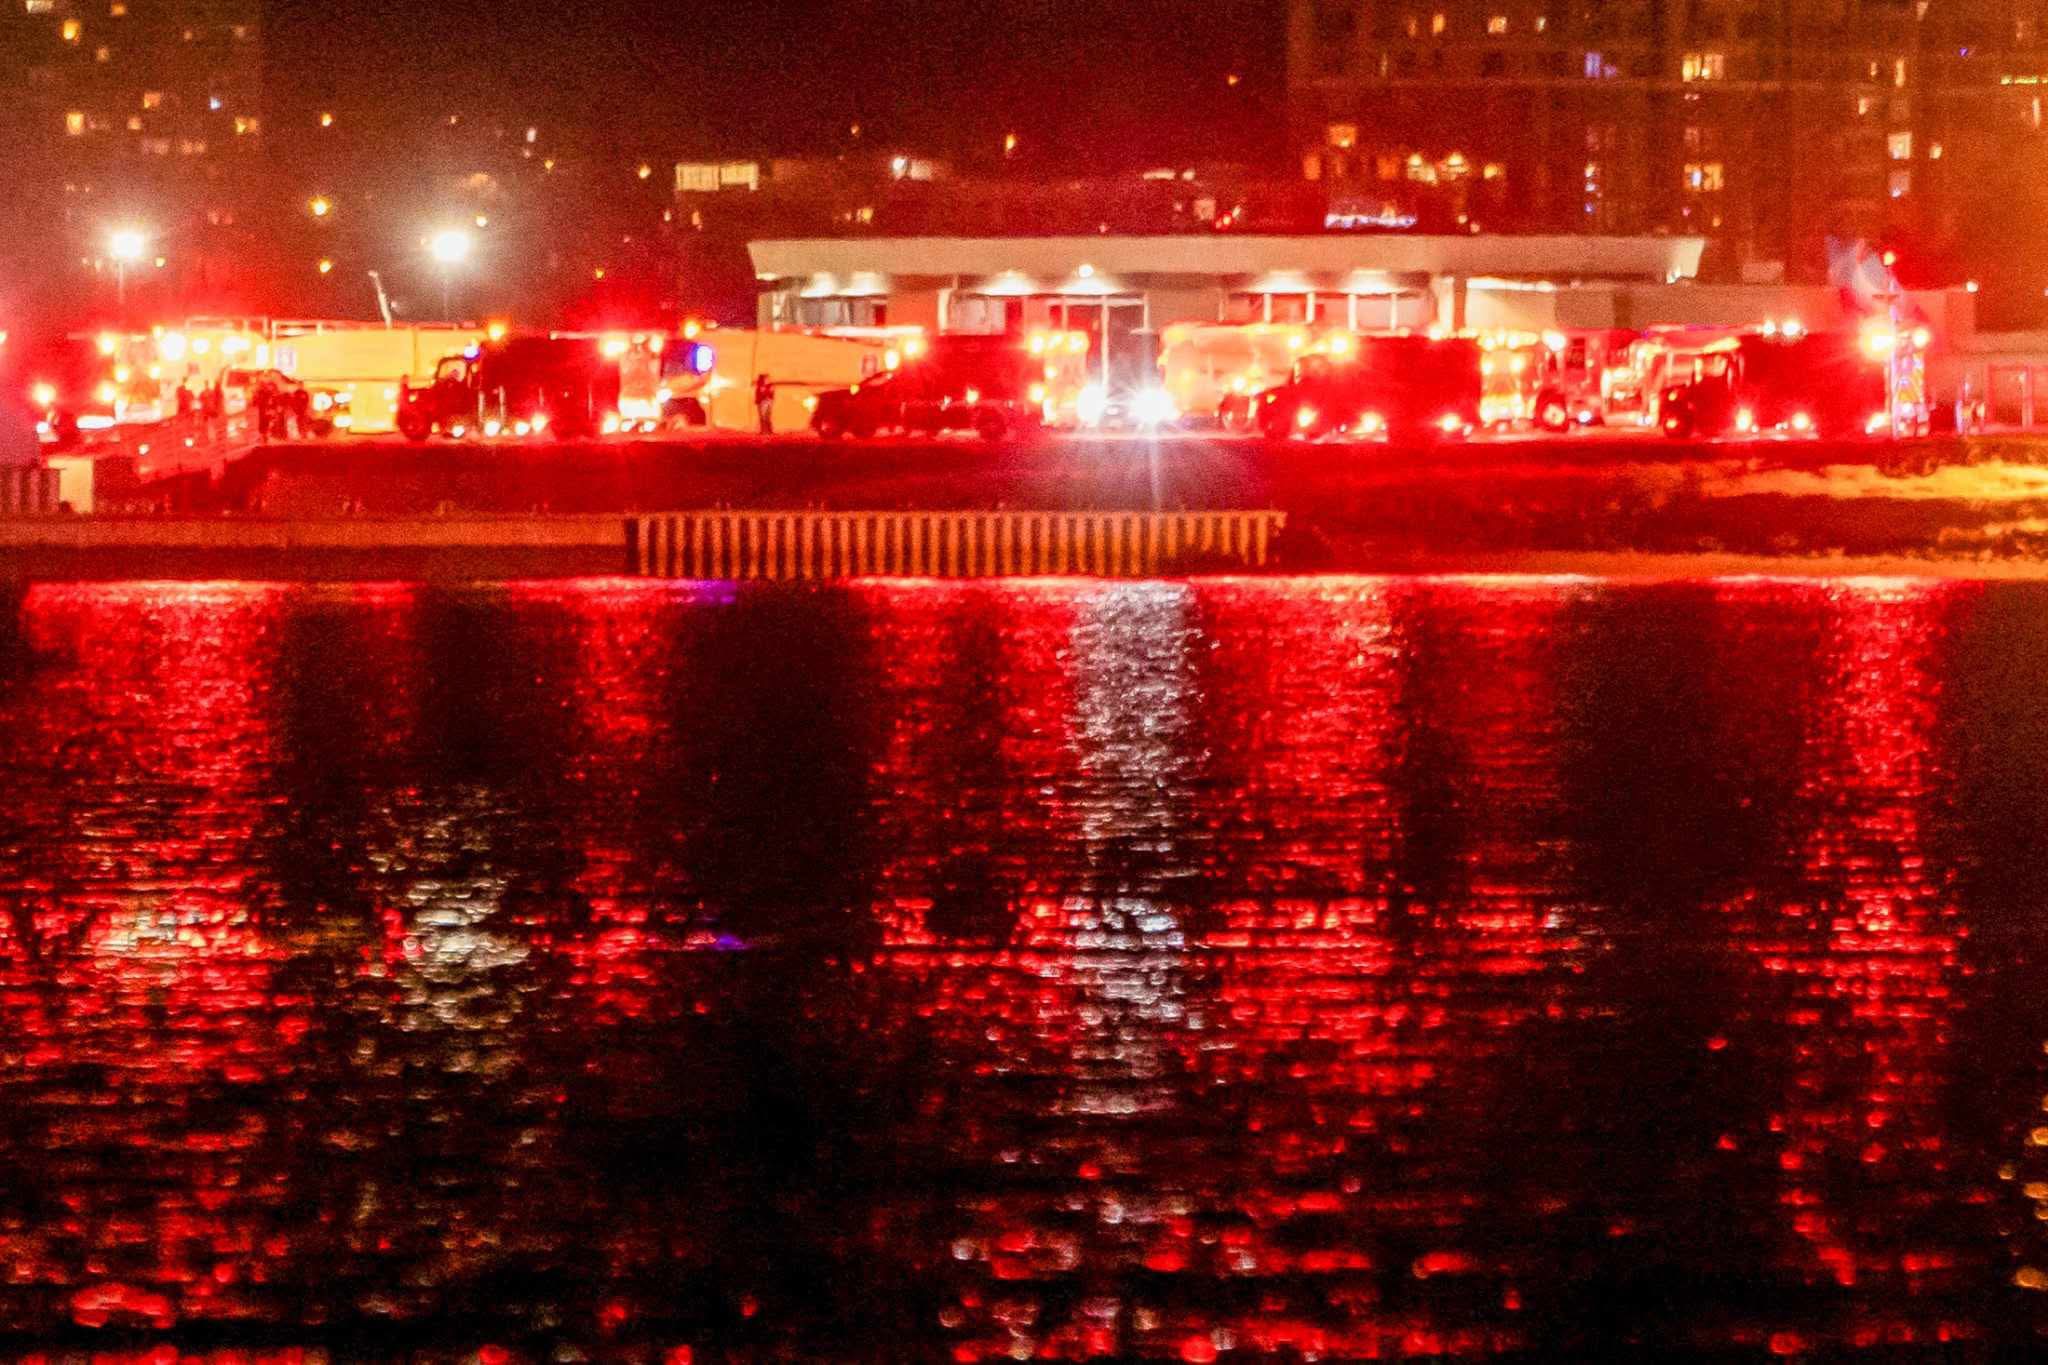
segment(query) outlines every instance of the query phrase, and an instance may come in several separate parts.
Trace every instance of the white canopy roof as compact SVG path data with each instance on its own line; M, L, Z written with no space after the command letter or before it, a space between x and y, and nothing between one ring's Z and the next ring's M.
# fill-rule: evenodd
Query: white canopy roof
M1323 234L1302 236L1215 235L1019 237L896 237L762 240L749 245L756 276L765 281L807 280L815 276L862 277L875 285L897 276L1020 277L1041 282L1105 276L1263 277L1278 274L1341 276L1355 273L1553 280L1603 279L1665 282L1695 276L1706 240L1700 237L1652 236Z

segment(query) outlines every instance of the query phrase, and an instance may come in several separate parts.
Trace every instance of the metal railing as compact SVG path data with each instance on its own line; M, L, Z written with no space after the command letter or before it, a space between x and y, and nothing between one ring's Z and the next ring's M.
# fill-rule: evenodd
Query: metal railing
M1057 576L1142 577L1220 567L1266 567L1286 514L1271 509L1193 512L1032 511L888 512L700 511L630 517L624 522L627 572L644 576L699 579L829 579L874 576L951 577Z
M53 514L61 510L59 471L41 466L0 466L0 515L36 515Z

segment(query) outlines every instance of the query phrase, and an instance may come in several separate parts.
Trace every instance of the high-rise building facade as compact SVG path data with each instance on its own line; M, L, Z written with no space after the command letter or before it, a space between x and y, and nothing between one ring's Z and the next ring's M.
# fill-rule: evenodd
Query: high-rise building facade
M18 253L25 245L47 262L75 261L88 271L101 269L110 234L126 225L147 234L150 270L160 254L173 271L188 268L209 250L208 243L246 211L260 162L263 133L260 0L0 0L0 132L7 136L12 221L0 224Z
M1958 189L1998 170L2008 139L2042 127L2041 87L2048 81L2048 3L2026 0L1289 0L1290 127L1302 177L1325 188L1330 225L1611 233L1688 232L1709 238L1708 272L1726 277L1817 279L1827 237L1875 237L1902 219L1934 224L1957 212Z

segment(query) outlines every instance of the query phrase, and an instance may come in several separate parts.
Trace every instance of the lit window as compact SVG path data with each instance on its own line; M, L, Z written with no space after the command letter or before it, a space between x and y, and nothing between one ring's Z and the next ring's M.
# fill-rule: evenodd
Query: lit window
M181 155L192 156L204 155L207 149L207 145L204 141L187 139L180 142L179 149Z
M50 14L54 9L54 0L25 0L26 12L31 15Z
M1322 173L1322 159L1320 154L1316 152L1311 152L1304 155L1302 166L1304 179L1308 181L1315 181L1320 180Z
M1356 146L1358 133L1357 125L1349 123L1332 123L1326 127L1326 142L1329 147L1341 150L1350 150Z
M1931 161L1937 161L1943 158L1943 145L1938 142L1930 144L1927 150L1927 158Z
M143 126L143 119L139 115L131 116L127 121L127 127L129 131L138 132L142 130Z
M171 148L170 140L165 138L145 138L141 144L142 149L147 155L165 156L169 155Z
M1724 188L1724 168L1722 163L1716 162L1687 163L1684 169L1684 184L1688 192L1696 194L1718 193Z
M1911 192L1911 171L1901 169L1892 171L1889 177L1889 193L1892 198L1901 198Z
M1431 31L1432 35L1440 36L1445 32L1447 24L1447 16L1442 12L1437 12L1432 15L1431 24Z
M1908 64L1906 58L1900 58L1895 61L1893 71L1893 83L1895 87L1902 88L1907 84L1908 70Z
M1540 34L1547 31L1548 20L1547 15L1538 15L1534 21L1534 31Z
M1687 53L1682 57L1681 70L1682 79L1687 82L1717 80L1723 79L1725 75L1725 55L1720 53Z
M1505 166L1501 163L1490 162L1485 164L1482 170L1482 178L1489 181L1499 180L1505 177Z
M1856 112L1859 117L1867 117L1873 112L1876 106L1876 98L1868 95L1857 96L1856 103Z
M213 96L209 98L208 105L210 111L219 112L223 107L223 102L221 98L217 96Z
M111 17L118 18L125 17L128 12L128 6L121 0L113 0L109 7L109 13Z
M251 35L251 29L245 25L233 25L230 30L234 41L247 41Z
M1399 179L1401 173L1401 159L1395 155L1381 155L1377 160L1377 169L1379 180L1388 181Z
M71 43L79 43L82 33L82 26L79 20L73 19L68 19L62 22L60 33L63 41Z
M237 136L253 134L259 131L259 121L256 117L244 116L238 116L233 120L234 131Z
M1509 30L1509 19L1507 15L1497 14L1489 17L1487 23L1487 31L1489 35L1498 36L1506 34Z
M95 50L95 61L99 63L108 63L111 59L111 49L102 45Z
M1584 76L1588 79L1601 79L1613 75L1613 69L1606 64L1603 51L1586 51L1584 59Z
M145 91L141 97L141 107L146 110L154 110L160 108L163 103L164 97L163 92L157 91Z
M1909 130L1890 133L1887 139L1887 146L1890 159L1896 161L1908 161L1912 158L1913 136Z
M86 117L84 113L79 111L66 112L65 119L66 134L73 136L81 136L86 130Z

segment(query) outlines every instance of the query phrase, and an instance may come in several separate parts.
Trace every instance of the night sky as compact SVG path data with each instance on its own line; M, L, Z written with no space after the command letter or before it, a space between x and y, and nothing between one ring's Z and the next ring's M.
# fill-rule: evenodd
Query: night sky
M1278 132L1271 119L1282 44L1279 0L787 0L779 4L677 0L569 0L553 5L482 0L271 0L268 40L274 123L323 106L368 120L450 112L543 124L611 146L666 156L783 154L840 150L850 123L863 123L866 141L944 153L998 144L1004 131L1019 131L1029 151L1068 168L1166 158L1238 159L1271 151ZM1247 78L1234 89L1223 78L1232 70Z

